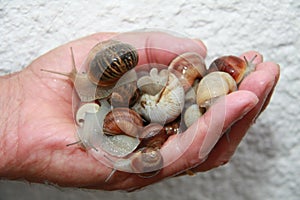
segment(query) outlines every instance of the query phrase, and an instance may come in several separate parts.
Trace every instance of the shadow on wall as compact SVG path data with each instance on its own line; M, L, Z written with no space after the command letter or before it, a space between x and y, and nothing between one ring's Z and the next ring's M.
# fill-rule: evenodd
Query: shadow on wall
M278 177L276 167L278 161L280 157L280 150L279 143L274 135L277 132L271 128L270 124L266 123L266 124L259 122L249 130L246 136L240 145L232 160L230 164L233 171L236 173L231 181L233 185L236 194L242 194L243 199L260 199L268 193L266 190L270 190L269 185L274 184L274 177ZM266 196L267 200L269 198Z

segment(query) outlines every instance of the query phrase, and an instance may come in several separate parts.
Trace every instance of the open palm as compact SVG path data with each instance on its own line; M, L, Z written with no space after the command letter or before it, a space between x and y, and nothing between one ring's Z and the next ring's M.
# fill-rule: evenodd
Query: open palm
M271 62L263 63L260 54L255 61L258 65L256 70L243 81L238 91L226 96L225 101L216 104L190 128L184 134L172 136L161 150L165 161L177 156L179 158L167 166L156 176L148 179L141 178L133 174L118 171L107 183L105 180L112 170L95 159L84 150L75 145L67 147L66 145L76 141L76 129L74 121L73 97L74 95L72 83L62 76L42 72L41 69L53 70L63 72L69 72L72 68L72 62L70 50L72 46L77 67L82 65L89 51L94 45L115 35L100 33L61 46L40 57L22 71L10 76L5 83L16 91L13 103L9 110L11 114L10 120L14 119L15 135L6 134L6 138L13 138L15 147L9 149L11 156L17 158L10 162L15 167L7 171L7 178L23 178L35 182L48 182L64 186L94 188L112 190L116 189L131 190L145 186L171 176L177 175L190 168L195 172L208 170L223 164L228 161L253 121L267 105L277 81L279 74L278 66ZM205 57L206 49L200 41L178 38L162 33L131 33L126 36L126 41L132 42L139 50L140 59L139 64L154 62L167 64L178 54L189 51L195 51ZM171 150L174 143L179 144L178 140L186 152L179 152L183 155L178 156L178 151ZM224 110L223 118L211 120L215 112L220 109ZM227 138L222 136L222 132L231 128ZM249 52L244 55L248 58L252 58L255 52ZM212 127L219 127L219 133ZM154 49L150 51L150 47Z

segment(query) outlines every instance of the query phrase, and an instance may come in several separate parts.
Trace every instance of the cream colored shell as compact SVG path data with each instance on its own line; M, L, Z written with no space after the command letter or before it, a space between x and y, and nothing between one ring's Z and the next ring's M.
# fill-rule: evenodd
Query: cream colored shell
M193 104L189 106L185 111L184 116L184 120L186 127L189 127L202 116L202 114L198 105L197 104Z
M154 122L158 123L163 124L170 122L177 118L181 113L184 103L184 96L185 96L183 87L181 83L177 77L172 73L165 69L158 74L162 80L164 76L167 76L166 86L162 87L160 91L154 95L146 93L143 94L139 100L133 107L134 110L141 115L147 120L152 123Z
M228 73L219 71L218 71L207 74L204 78L202 78L198 86L196 94L197 96L197 103L200 107L204 107L206 108L210 106L216 99L218 97L223 96L233 91L237 90L237 85L235 81Z

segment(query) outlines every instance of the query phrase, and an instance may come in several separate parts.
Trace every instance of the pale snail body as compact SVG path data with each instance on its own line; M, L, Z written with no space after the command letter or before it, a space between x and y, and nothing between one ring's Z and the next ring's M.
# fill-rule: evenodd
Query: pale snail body
M101 107L97 104L93 103L87 103L85 104L80 107L79 108L76 113L75 120L76 118L76 122L81 128L84 125L85 117L86 114L89 113L94 113L94 114L98 112L100 108Z
M158 74L165 78L166 76L166 81L165 85L160 88L160 91L155 91L158 93L149 92L150 94L146 93L142 94L140 98L137 103L133 107L133 109L147 120L150 122L164 124L172 121L177 118L180 114L182 110L184 103L184 90L182 85L178 78L172 73L165 70L163 70ZM151 91L151 88L148 89Z
M77 135L79 139L80 143L84 148L88 150L92 148L97 151L99 148L110 155L118 157L123 157L133 152L137 148L141 141L137 138L124 135L116 135L108 136L104 134L103 127L104 120L106 116L110 111L110 106L107 101L103 100L102 99L101 104L98 109L97 104L93 103L86 104L82 106L78 111L82 114L77 114L76 121L80 122L80 127L78 128ZM84 119L81 119L83 115ZM85 111L84 115L82 113Z
M129 44L123 43L119 41L112 40L108 40L99 43L92 48L84 65L88 73L78 73L75 64L73 53L71 48L73 66L73 70L69 73L65 73L57 72L49 70L41 69L45 71L58 74L66 76L73 82L75 89L79 97L82 102L87 102L99 99L107 98L111 93L113 87L116 83L125 73L133 68L137 65L138 61L138 54L135 48Z
M104 106L99 106L101 107L97 108L97 104L95 106L93 102L93 104L86 104L81 107L78 111L76 115L76 120L78 124L79 122L79 127L77 131L77 136L82 147L87 150L93 148L91 149L97 150L99 147L99 141L103 141L102 132L103 134L102 127L105 114L109 112L108 108ZM95 107L96 108L95 112L93 112ZM94 108L93 107L92 105L94 105ZM90 109L92 110L87 110Z

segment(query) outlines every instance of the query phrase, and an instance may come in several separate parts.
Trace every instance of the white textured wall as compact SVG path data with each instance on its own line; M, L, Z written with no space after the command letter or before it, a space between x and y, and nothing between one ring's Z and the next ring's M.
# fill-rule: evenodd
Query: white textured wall
M273 0L254 0L250 1L226 0L221 1L201 0L176 0L170 1L154 0L92 1L56 1L37 0L27 3L20 0L0 0L0 68L10 71L19 70L29 64L31 60L53 48L68 41L99 31L130 31L143 28L154 28L165 29L181 33L196 38L201 38L208 46L208 63L217 56L224 54L238 54L247 50L254 49L263 52L265 60L273 60L281 65L281 78L269 108L259 119L249 132L229 164L215 170L192 177L184 177L168 180L134 193L91 191L60 189L48 186L15 182L0 181L0 200L25 199L73 199L142 199L172 199L176 200L189 199L243 199L250 200L262 199L267 200L282 199L297 200L300 195L300 144L300 104L300 78L299 71L300 55L299 51L300 45L300 2L295 0L284 0L277 3Z

